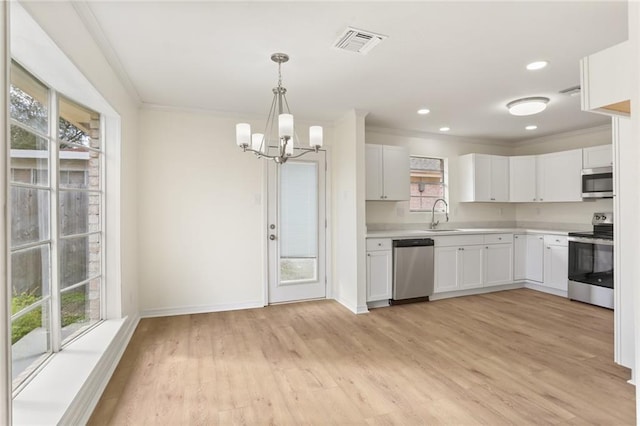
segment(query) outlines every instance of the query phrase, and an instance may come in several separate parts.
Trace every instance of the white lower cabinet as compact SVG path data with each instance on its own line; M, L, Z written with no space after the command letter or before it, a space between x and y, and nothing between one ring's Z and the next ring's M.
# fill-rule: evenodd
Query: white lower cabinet
M513 234L491 234L489 235L476 235L456 237L443 237L436 239L435 256L435 293L440 293L507 284L513 282Z
M391 239L369 239L367 242L367 302L386 300L391 299L392 295L392 260Z
M484 285L485 287L513 283L513 244L493 244L485 246L485 268Z
M458 290L458 257L459 247L436 247L434 250L434 293L438 293Z
M434 267L435 273L434 292L438 293L468 289L478 288L483 286L483 246L477 245L478 246L452 247L435 247Z
M544 281L544 235L526 235L526 272L525 276L526 280L534 282L541 283Z
M514 280L522 280L526 279L527 253L527 245L526 234L515 234L514 237L514 264L513 268Z
M568 245L566 237L558 236L545 236L544 241L545 246L544 257L544 279L543 286L552 288L566 292L568 289Z
M459 258L459 278L458 280L460 289L469 289L481 287L483 286L483 246L479 245L480 246L471 246L461 247L458 254Z

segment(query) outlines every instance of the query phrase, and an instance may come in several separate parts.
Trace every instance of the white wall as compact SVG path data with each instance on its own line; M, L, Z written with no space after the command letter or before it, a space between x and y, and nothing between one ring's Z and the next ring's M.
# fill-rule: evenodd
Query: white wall
M70 2L25 2L21 3L55 43L101 94L120 116L122 129L120 152L120 168L121 178L120 197L116 211L120 223L121 239L120 261L121 265L121 316L136 316L138 312L138 296L137 291L138 277L137 216L137 184L136 180L138 127L138 103L126 90L111 67L74 9Z
M333 231L332 240L334 296L337 300L353 312L366 311L365 240L364 181L364 115L354 110L346 114L335 126L335 142L331 149L332 179Z
M448 159L450 219L451 223L472 222L500 222L504 221L550 223L548 224L590 225L593 212L604 211L608 212L613 210L612 200L608 199L570 203L458 203L458 175L457 156L473 152L500 155L533 155L607 144L611 144L611 127L610 125L515 143L494 144L484 141L469 140L446 135L402 132L385 129L366 129L366 143L407 146L411 155L424 155ZM366 201L366 224L428 224L431 219L431 213L409 212L409 202ZM443 222L445 215L436 215L436 218Z
M235 124L246 120L207 113L143 109L140 114L140 155L138 165L139 193L140 303L142 315L160 315L176 313L212 311L262 306L265 281L264 266L264 209L263 189L265 161L256 159L254 155L242 152L235 144Z
M512 149L508 146L437 134L400 132L387 129L378 129L366 128L366 144L376 144L405 146L409 148L410 155L422 155L448 159L448 178L450 222L514 221L516 208L514 204L502 203L460 203L458 195L458 156L469 153L480 153L502 155L509 155ZM366 201L366 224L428 224L431 220L431 212L409 212L409 202ZM436 219L444 223L444 215L436 215Z

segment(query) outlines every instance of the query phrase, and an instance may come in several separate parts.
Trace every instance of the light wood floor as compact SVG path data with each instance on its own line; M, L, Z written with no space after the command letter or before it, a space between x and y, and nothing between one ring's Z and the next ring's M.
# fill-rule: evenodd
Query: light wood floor
M273 306L262 309L148 319L141 321L114 375L91 418L90 425L121 425L310 424L526 424L635 424L634 388L626 383L630 371L613 363L613 318L612 311L525 289L377 309L365 315L354 315L333 300Z

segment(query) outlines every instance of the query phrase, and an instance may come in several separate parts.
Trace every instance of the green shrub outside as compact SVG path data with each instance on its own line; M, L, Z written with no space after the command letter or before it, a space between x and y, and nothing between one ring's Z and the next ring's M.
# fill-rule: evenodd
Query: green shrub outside
M80 291L72 291L62 294L62 328L71 324L84 321L86 317L85 306L86 296L84 290ZM38 307L16 320L12 322L12 345L32 331L42 326L42 308ZM31 305L41 298L30 293L26 292L12 298L12 315Z

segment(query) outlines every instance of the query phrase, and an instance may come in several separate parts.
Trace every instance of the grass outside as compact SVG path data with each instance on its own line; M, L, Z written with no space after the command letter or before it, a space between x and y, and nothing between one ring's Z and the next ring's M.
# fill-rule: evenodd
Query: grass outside
M81 287L80 289L67 292L62 294L62 328L74 323L83 322L86 318L86 296L85 289ZM32 331L43 326L42 307L38 307L12 322L12 345ZM30 306L41 298L30 293L23 293L12 298L12 315Z

